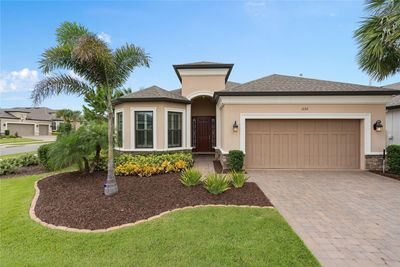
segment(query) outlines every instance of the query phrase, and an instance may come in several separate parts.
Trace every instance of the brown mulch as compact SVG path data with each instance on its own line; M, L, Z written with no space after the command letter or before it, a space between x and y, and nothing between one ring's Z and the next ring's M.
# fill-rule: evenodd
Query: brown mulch
M30 166L20 167L17 171L16 173L5 175L0 175L0 179L10 178L14 178L16 177L32 175L39 174L43 173L48 172L44 167L40 165L35 165L37 166Z
M185 187L180 183L178 174L167 174L154 176L149 178L133 176L117 177L117 181L119 188L119 193L111 197L103 196L103 186L106 176L106 172L99 172L91 174L86 174L78 172L70 172L48 177L38 182L40 193L35 209L36 216L43 221L54 225L82 229L102 229L133 222L151 217L166 211L188 206L207 204L230 204L239 205L272 206L269 200L255 183L246 183L244 187L239 189L231 189L217 196L208 193L201 185L194 187Z
M382 171L376 171L370 170L370 172L381 175L387 177L395 179L400 181L400 175L388 172L383 173Z

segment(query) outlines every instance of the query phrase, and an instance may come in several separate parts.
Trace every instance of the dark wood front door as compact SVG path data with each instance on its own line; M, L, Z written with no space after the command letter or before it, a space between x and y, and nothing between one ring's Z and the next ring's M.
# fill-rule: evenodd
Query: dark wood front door
M212 152L214 151L213 147L215 146L215 138L216 134L215 129L215 117L209 116L200 116L198 117L192 117L192 140L193 152Z

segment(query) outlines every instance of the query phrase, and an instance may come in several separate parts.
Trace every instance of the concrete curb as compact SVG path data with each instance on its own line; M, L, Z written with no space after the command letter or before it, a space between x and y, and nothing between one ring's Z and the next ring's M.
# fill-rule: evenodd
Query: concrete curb
M271 209L275 208L271 206L261 206L239 205L233 205L211 204L204 205L188 206L166 211L154 216L131 223L127 223L122 225L115 226L104 229L95 229L97 230L83 229L71 228L64 226L58 226L51 224L45 222L36 216L35 211L35 207L40 194L40 190L37 183L41 180L35 181L34 187L36 192L31 204L29 211L29 216L30 214L31 219L45 227L56 230L61 230L70 232L83 233L101 233L108 232L116 230L123 228L140 224L160 218L165 215L175 212L185 210L206 207L233 207L248 208Z

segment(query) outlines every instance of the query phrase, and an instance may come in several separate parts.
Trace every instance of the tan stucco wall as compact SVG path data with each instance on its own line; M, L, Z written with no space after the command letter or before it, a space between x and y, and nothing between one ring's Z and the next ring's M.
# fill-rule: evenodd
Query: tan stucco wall
M216 114L216 105L212 98L207 96L200 96L193 99L192 98L191 109L191 115L194 116L215 116Z
M212 92L222 90L226 89L225 88L225 75L205 75L203 76L182 76L182 95L186 97L187 96L192 94L196 92L207 91Z
M123 111L123 130L124 128L123 137L123 149L134 149L134 144L131 144L132 136L134 133L134 118L132 114L131 108L156 108L156 120L154 126L156 129L156 140L157 138L156 146L152 149L164 149L165 141L164 143L165 133L165 123L167 123L167 118L165 118L165 108L171 108L182 109L186 114L186 104L163 102L143 102L137 103L123 103L115 106L115 111L117 112L121 110ZM183 127L187 126L186 125L186 121L183 121Z
M367 105L350 104L346 105L271 105L259 105L225 104L221 110L221 115L223 119L221 122L221 132L223 133L221 143L221 147L223 151L227 151L240 148L240 135L239 135L241 128L239 124L239 132L233 132L232 127L235 120L240 124L240 113L297 113L301 114L308 113L371 113L371 152L382 152L385 146L385 131L379 132L374 131L372 126L375 122L377 120L385 121L385 105L381 104ZM301 109L306 106L309 108L306 112ZM364 142L364 138L361 134L361 142ZM361 122L362 134L364 127Z
M34 127L35 135L39 135L39 127L36 126L38 125L47 125L49 128L49 133L51 133L51 127L50 129L51 124L52 123L48 121L30 120L25 120L21 121L20 119L13 119L1 118L0 121L0 132L3 133L7 129L7 125L8 123L21 124L30 124L30 125L34 124ZM6 126L3 125L6 124Z

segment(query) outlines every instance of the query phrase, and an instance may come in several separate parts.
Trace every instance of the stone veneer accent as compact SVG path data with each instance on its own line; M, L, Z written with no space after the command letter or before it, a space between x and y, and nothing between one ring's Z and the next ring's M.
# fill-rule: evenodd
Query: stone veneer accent
M221 150L219 149L215 149L215 159L220 161L221 165L222 165L223 171L228 170L229 170L228 161L229 163L229 155L227 154L223 154Z
M365 155L365 169L368 170L376 170L381 171L383 167L383 156L381 155Z

